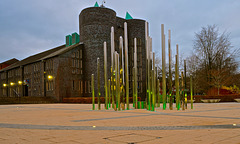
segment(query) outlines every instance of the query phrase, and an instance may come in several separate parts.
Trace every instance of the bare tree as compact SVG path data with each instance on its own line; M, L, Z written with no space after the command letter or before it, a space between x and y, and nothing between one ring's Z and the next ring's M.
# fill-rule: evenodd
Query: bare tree
M234 49L231 45L228 33L224 32L220 34L218 29L216 25L210 25L206 27L202 27L201 32L195 33L194 46L194 53L188 60L188 67L194 77L200 91L202 92L212 87L216 87L219 88L224 85L229 85L233 84L233 76L237 71L238 65L235 60L236 57L239 53L239 49Z

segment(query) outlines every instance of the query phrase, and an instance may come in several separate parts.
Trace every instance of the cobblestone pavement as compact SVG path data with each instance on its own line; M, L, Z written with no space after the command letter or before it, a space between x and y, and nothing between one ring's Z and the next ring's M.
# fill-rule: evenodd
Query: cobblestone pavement
M198 103L194 105L194 110L189 109L182 111L172 110L162 110L162 108L157 108L155 112L152 112L140 109L134 109L126 111L102 110L91 111L91 105L77 104L46 104L24 105L0 105L0 143L14 144L17 143L74 143L93 144L97 143L122 144L147 144L151 143L155 144L160 143L214 143L227 143L240 144L240 103L218 103L212 104ZM187 108L191 108L189 104Z

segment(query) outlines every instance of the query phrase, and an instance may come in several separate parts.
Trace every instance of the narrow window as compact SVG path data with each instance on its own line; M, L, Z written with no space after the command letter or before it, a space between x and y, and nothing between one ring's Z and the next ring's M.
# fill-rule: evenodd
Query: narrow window
M74 85L75 87L74 83L74 79L72 85L73 83L72 88L73 91L74 89Z

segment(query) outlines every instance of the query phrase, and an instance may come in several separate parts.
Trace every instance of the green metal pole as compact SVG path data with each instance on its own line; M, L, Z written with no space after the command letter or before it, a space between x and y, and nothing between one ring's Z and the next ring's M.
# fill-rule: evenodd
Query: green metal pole
M114 76L115 76L113 71L113 67L111 67L111 92L112 106L113 110L114 108L114 82L115 84L114 78L115 80Z
M176 105L178 111L180 108L180 104L179 89L179 81L178 66L178 57L176 54L176 61L175 74L175 78L176 92Z
M145 79L146 87L146 95L145 102L146 108L148 111L149 100L149 96L148 81L149 77L148 76L148 59L149 53L148 55L149 49L149 36L148 27L148 23L149 22L145 21L145 39L146 43L145 41L146 47L146 81Z
M134 38L134 50L135 48L134 53L134 67L135 67L134 71L135 69L134 73L135 73L134 75L135 79L134 77L135 89L135 107L137 110L138 98L138 76L137 69L138 71L137 64L137 38Z
M172 78L171 63L172 62L171 59L172 59L171 52L171 30L167 31L169 32L168 47L169 59L169 95L170 99L169 106L170 110L173 110L173 106L172 91Z
M158 71L156 66L155 68L155 70L154 74L155 72L154 77L155 75L154 82L154 87L155 97L155 101L154 106L157 107L157 96L158 98L157 91L157 75Z
M133 90L133 97L132 95L133 103L133 107L135 107L135 67L132 68L133 75L132 80L133 78L132 82L133 86L132 92Z
M93 73L91 78L93 79L91 79L92 91L92 110L95 110L95 96L94 83L94 75Z
M105 86L104 84L105 90L105 109L108 110L108 88L107 73L107 44L108 43L104 42L104 78L105 84L104 82Z
M98 110L101 110L101 105L100 102L101 104L100 99L100 94L101 96L100 89L100 60L101 59L97 58L97 78L98 92Z
M183 71L181 72L182 84L182 90L181 94L182 92L181 96L182 106L182 110L185 110L185 105L184 96L185 98L184 94L185 96L184 89L184 78Z
M148 109L150 112L151 108L151 65L150 56L151 42L152 42L150 37L148 37L148 45L149 43L148 48L148 52L147 50L148 55L147 62L148 62L147 67L148 65L147 72L147 76L148 74L147 79L148 83L147 81L148 88L147 90L148 92Z
M129 110L129 75L128 70L129 72L128 65L128 44L127 29L127 24L125 21L124 26L124 36L125 52L125 69L126 85L126 96L127 110Z
M187 109L187 83L186 70L186 60L184 60L184 82L185 80L184 85L185 91L184 89L185 93L185 109Z
M156 76L155 78L155 54L153 51L152 55L153 53L153 58L152 59L153 63L152 68L153 72L152 75L153 79L152 84L152 90L153 94L152 92L153 99L152 102L153 110L154 112L156 105L156 88L155 84L156 86L155 80Z
M112 86L113 88L112 101L112 108L116 111L115 97L116 95L116 81L115 74L116 76L115 71L114 69L113 74L113 82Z
M110 109L111 105L111 82L109 78L108 81L108 99L109 97L108 102L108 106Z
M121 110L120 101L120 92L121 94L120 89L120 72L119 68L120 70L119 61L119 54L115 54L117 55L117 83L116 81L117 87L117 92L118 106L118 110L120 111Z
M166 75L165 71L166 73L165 68L165 39L164 30L164 26L162 23L161 27L162 37L162 88L163 94L162 92L163 98L163 110L167 109L166 108Z
M150 110L155 111L155 95L154 92L155 94L154 90L155 92L154 85L154 70L152 70L152 109Z
M115 98L116 102L116 109L114 110L117 110L119 105L118 104L118 60L117 53L116 50L114 54L115 60L115 64L114 62L115 68L115 97L116 99Z
M192 81L192 74L190 77L190 87L191 91L190 89L191 93L191 109L193 109L193 94Z
M150 78L148 79L150 79L149 83L150 81L149 86L150 84L150 90L149 88L150 92L150 100L149 98L150 104L150 109L148 110L152 111L152 103L153 105L152 101L153 103L152 99L153 97L152 96L153 92L152 87L153 89L152 83L153 79L152 72L152 52L150 52L150 58L149 56L150 60L149 58L150 62L149 69Z
M120 76L119 74L120 80L119 79L120 86L120 90L119 88L120 92L120 108L121 106L124 111L124 107L122 107L124 104L124 91L123 87L124 83L124 77L123 73L124 71L124 67L123 52L123 40L122 36L120 36L119 41L119 53L120 51L119 60L119 66Z
M160 82L158 78L157 81L157 104L158 102L157 107L160 107L160 88L159 90L160 86Z

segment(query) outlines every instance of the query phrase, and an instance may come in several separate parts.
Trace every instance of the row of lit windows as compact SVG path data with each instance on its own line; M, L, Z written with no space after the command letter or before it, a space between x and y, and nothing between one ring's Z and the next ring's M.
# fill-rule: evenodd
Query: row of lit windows
M47 81L46 84L46 91L51 91L55 88L54 87L53 81Z

